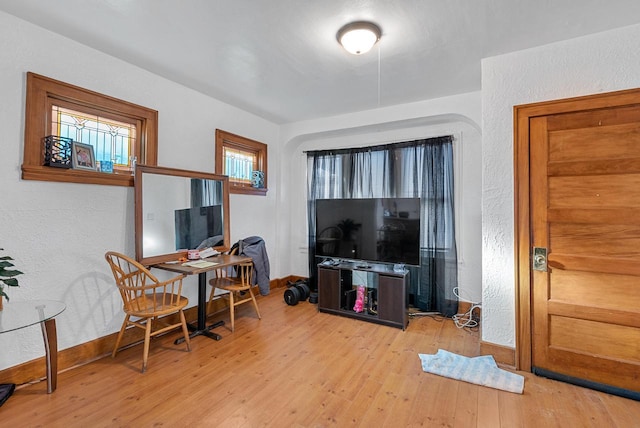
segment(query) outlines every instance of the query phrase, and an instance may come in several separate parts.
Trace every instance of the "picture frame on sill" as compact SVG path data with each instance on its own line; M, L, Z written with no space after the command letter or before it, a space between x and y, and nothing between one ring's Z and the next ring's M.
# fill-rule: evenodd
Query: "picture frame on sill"
M74 141L72 144L72 161L73 169L79 169L96 171L96 164L94 150L92 145L76 142Z

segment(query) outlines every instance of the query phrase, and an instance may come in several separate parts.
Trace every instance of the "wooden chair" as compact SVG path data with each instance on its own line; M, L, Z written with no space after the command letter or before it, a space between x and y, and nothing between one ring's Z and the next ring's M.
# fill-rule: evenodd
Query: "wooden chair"
M258 319L261 319L259 310L255 296L252 290L251 280L253 273L253 262L247 262L235 266L236 276L232 276L227 270L219 270L215 272L215 277L210 280L212 288L209 300L209 307L215 296L226 300L227 299L230 312L230 317L231 331L234 332L235 312L235 307L241 304L251 301L255 309ZM216 296L216 289L227 291L228 293Z
M161 282L146 268L134 260L122 254L114 252L106 252L105 257L110 266L123 301L126 316L116 341L112 356L115 357L126 328L130 325L143 329L145 333L142 372L144 373L147 367L150 338L181 326L188 352L191 350L189 335L183 309L188 303L188 299L181 296L183 274L169 280ZM167 324L165 316L176 313L179 315L180 322ZM159 323L161 327L153 331L152 325Z
M224 281L227 283L236 282L241 282L237 275L235 266L228 267L214 270L213 273L214 277L209 282L212 287L210 293L206 310L207 315L213 313L213 303L216 299L216 290L215 283L224 283L219 278L228 278ZM238 249L237 246L230 249L227 253L229 255L237 255Z

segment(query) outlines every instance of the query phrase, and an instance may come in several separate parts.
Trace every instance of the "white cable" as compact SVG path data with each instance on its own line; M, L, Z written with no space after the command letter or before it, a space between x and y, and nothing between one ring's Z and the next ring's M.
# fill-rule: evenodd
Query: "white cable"
M479 323L473 317L473 310L477 308L480 309L481 307L481 303L472 303L470 309L466 312L462 314L458 314L451 316L457 328L466 328L464 327L473 328L478 327ZM459 290L457 286L453 290L454 295L460 300Z
M408 317L429 316L440 315L440 313L436 311L431 311L433 312L412 312L408 313Z
M481 309L481 303L472 303L470 309L466 312L462 314L457 314L452 316L452 319L457 327L461 329L466 327L469 328L474 328L479 326L479 322L472 318L474 309ZM432 317L440 314L437 312L412 312L407 315L410 317L428 316ZM457 286L453 290L454 295L460 300L459 290Z

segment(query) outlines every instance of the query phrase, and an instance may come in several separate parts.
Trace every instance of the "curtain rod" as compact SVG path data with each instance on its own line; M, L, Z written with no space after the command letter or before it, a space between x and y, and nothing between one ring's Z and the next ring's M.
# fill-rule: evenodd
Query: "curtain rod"
M360 153L393 149L410 147L415 146L427 145L444 144L452 142L454 138L452 134L447 136L443 136L393 143L387 143L380 145L352 148L344 148L320 150L315 150L303 151L303 153L316 156L321 155L334 155L352 153Z

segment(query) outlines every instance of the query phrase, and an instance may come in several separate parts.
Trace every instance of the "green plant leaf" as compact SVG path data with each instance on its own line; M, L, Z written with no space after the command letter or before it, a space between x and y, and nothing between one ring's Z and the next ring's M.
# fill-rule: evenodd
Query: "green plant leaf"
M0 256L0 298L5 297L8 301L9 299L8 295L5 293L4 288L6 286L19 287L19 282L15 277L19 275L23 274L23 272L15 269L7 269L15 265L8 260L13 260L13 258L9 256ZM1 247L0 250L4 250Z
M19 286L18 280L14 278L9 278L7 279L0 279L2 282L9 286Z
M23 274L23 272L16 270L12 270L0 269L0 277L14 277L18 275Z

